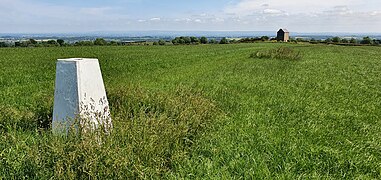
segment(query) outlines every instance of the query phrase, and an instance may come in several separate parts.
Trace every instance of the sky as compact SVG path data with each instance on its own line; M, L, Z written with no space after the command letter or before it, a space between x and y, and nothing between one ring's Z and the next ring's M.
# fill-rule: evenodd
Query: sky
M365 33L381 33L381 0L0 0L0 33L63 33L109 31L121 32L126 31L275 31L280 28L286 28L290 31L297 32L342 32Z

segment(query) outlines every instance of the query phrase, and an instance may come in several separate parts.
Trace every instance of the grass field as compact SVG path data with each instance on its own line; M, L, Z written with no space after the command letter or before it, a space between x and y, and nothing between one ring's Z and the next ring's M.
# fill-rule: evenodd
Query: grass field
M256 43L248 44L181 46L92 47L45 48L4 48L0 50L0 179L32 179L143 178L268 179L353 179L381 179L381 47L349 47L318 45ZM62 138L52 136L48 128L52 112L56 59L69 57L94 57L99 59L111 107L115 128L111 136L105 136L101 144L89 135L80 136L72 135ZM302 58L296 61L249 57L256 51L272 49L281 46L287 46L301 53Z

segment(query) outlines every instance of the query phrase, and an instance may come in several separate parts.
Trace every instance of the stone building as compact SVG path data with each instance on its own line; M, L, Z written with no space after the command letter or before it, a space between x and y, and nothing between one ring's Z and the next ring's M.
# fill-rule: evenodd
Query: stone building
M288 42L290 37L289 36L289 31L286 29L280 29L277 33L277 40L279 41Z

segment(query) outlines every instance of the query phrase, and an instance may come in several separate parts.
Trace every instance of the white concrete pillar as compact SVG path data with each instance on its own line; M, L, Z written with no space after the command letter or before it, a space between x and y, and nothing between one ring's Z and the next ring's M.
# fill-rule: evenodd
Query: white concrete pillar
M104 127L106 131L111 130L112 126L109 106L98 59L69 58L71 59L58 59L56 67L56 78L53 115L52 130L54 134L67 134L70 127L74 125L75 119L84 128L96 129L94 128Z

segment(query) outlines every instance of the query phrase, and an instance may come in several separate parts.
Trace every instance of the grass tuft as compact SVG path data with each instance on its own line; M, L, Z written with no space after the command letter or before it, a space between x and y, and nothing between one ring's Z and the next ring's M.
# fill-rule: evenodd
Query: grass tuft
M281 47L274 49L270 49L260 50L250 55L251 58L257 58L261 59L263 58L270 59L289 60L299 60L302 58L302 54L298 51L294 51L292 48L286 47Z

